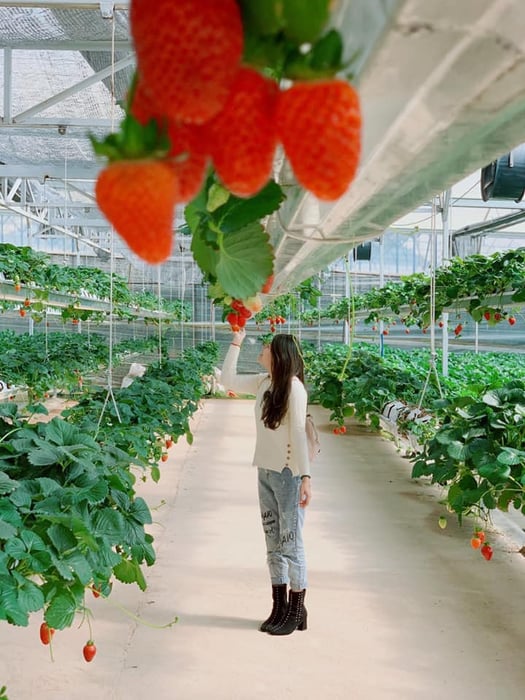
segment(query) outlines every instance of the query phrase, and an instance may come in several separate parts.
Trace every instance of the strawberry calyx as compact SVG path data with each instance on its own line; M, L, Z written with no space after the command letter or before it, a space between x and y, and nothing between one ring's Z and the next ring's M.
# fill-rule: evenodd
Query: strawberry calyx
M110 162L124 160L162 159L167 157L170 150L170 142L167 123L161 123L156 119L151 119L143 126L132 114L128 113L121 122L119 131L110 134L101 141L92 135L89 135L95 154L106 157Z

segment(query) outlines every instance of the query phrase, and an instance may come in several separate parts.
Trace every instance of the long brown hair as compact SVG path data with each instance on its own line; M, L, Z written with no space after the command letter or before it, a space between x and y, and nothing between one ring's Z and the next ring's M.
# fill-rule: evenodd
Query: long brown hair
M288 403L291 390L291 384L293 377L297 376L304 385L304 363L298 342L294 336L289 334L277 334L273 339L270 346L271 358L271 384L269 389L264 392L262 403L262 419L266 428L275 429L280 425L288 409Z

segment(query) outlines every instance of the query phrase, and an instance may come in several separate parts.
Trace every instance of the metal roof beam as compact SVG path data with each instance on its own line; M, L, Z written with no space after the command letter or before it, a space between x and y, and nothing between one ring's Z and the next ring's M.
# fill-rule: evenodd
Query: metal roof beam
M84 0L80 1L70 0L52 0L49 2L44 2L36 0L0 0L0 7L38 8L57 9L78 9L99 10L103 17L111 17L115 10L129 10L129 0L122 0L115 2L108 0Z
M85 79L66 89L46 100L14 116L12 120L18 123L25 122L29 118L48 108L61 102L67 98L76 94L86 88L101 81L105 78L109 77L112 73L117 72L133 64L135 60L134 54L130 54Z
M13 50L18 50L29 51L33 50L64 51L78 51L82 52L87 51L102 51L106 52L119 51L132 51L133 46L130 40L115 40L114 44L109 40L79 40L67 39L63 40L59 39L54 40L44 39L28 39L21 41L17 40L11 44L6 44Z

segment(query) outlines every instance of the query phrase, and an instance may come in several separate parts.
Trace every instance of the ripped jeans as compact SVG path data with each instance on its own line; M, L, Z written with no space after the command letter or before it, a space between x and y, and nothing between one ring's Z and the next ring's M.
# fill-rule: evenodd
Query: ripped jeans
M298 591L307 588L306 564L302 532L304 523L305 509L299 507L300 476L294 476L287 466L282 472L258 468L258 490L262 521L266 541L267 559L272 585L290 583L292 590Z

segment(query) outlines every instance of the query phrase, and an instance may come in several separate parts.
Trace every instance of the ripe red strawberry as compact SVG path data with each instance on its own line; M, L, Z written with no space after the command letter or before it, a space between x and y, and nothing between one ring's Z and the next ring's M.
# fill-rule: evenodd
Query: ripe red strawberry
M484 315L484 317L488 322L491 318L491 312L489 311L485 311L483 315Z
M493 551L492 547L488 544L484 544L481 548L481 553L484 558L488 561L490 561L493 555Z
M130 111L135 119L145 126L150 120L154 119L158 126L159 130L165 129L170 143L169 150L166 156L172 163L177 173L179 181L179 196L181 202L187 202L194 198L201 188L204 178L208 159L208 155L201 126L179 123L162 116L160 112L154 108L151 98L144 86L143 82L139 80L135 87Z
M269 293L271 290L274 280L274 274L271 274L267 279L264 284L261 290L262 293Z
M511 315L508 319L508 322L511 326L515 325L516 321L516 318L512 316Z
M208 159L208 154L201 127L195 125L170 123L168 127L168 135L170 142L170 149L168 156L173 164L179 180L179 194L181 202L188 202L194 198L200 190L204 180Z
M257 193L268 181L271 175L274 155L277 143L274 117L278 87L276 82L263 76L252 68L241 68L237 74L227 101L222 109L209 123L204 126L211 156L218 176L226 188L238 196L251 196Z
M455 327L454 332L456 336L458 336L460 335L463 329L463 328L462 324L459 324Z
M361 120L358 95L349 84L341 80L334 79L322 81L297 83L279 95L276 116L277 132L295 175L301 184L320 199L334 200L343 195L354 178L359 161Z
M96 183L96 197L100 208L131 249L140 257L150 263L159 263L166 259L171 253L173 238L173 223L174 207L178 199L178 183L175 171L170 165L162 161L131 161L124 160L111 163L101 172Z
M138 72L155 104L162 114L172 119L193 123L204 123L215 115L223 106L236 73L243 50L243 31L238 3L234 0L155 0L133 0L130 9L131 32L137 57Z
M89 640L83 647L83 655L86 662L91 662L95 656L97 651L96 647L93 641Z
M55 630L47 625L44 621L40 626L40 639L43 645L49 645L55 632Z

